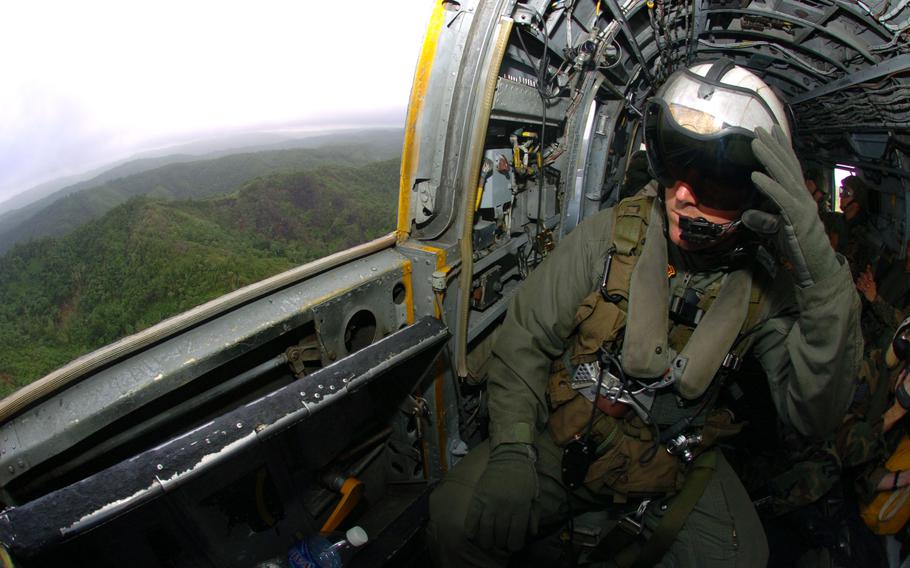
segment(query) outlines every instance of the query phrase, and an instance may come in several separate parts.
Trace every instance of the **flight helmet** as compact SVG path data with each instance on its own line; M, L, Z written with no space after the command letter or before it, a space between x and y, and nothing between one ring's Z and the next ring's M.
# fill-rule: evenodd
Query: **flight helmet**
M699 64L673 73L648 101L644 113L644 134L651 170L657 180L667 188L679 181L687 182L702 204L712 208L730 210L743 208L751 203L756 191L751 181L751 172L765 170L750 150L755 128L762 127L770 131L774 124L780 125L787 137L791 136L784 106L769 86L756 75L725 58L713 62Z
M898 327L886 352L886 365L892 369L896 367L902 362L906 363L910 357L910 317L907 317Z
M844 189L850 192L850 194L854 202L858 204L861 210L864 210L868 208L869 188L867 184L859 177L854 174L843 179L841 183Z

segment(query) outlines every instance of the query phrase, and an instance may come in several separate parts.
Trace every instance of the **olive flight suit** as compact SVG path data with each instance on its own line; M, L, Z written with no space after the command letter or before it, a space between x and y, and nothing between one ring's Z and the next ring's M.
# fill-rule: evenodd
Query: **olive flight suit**
M510 306L494 347L488 373L490 438L455 466L431 497L428 535L434 558L442 566L499 566L507 563L507 552L482 549L464 536L464 520L477 481L485 469L490 448L509 443L533 444L537 447L538 496L534 503L543 526L556 524L585 509L606 509L614 521L641 503L631 491L625 496L619 487L649 481L629 479L635 472L636 460L627 459L628 473L610 471L610 477L569 492L560 480L560 450L547 427L552 415L548 389L553 364L562 358L583 317L583 301L600 290L607 251L613 243L614 210L608 209L579 224L526 280ZM762 287L762 316L759 324L747 334L751 352L766 371L774 403L781 419L807 436L828 436L840 422L850 402L854 376L863 350L858 325L859 304L848 268L844 262L836 273L806 288L798 289L782 268L772 277L754 278L751 285ZM716 470L660 564L670 566L761 566L767 560L767 546L761 526L747 493L719 451ZM669 282L670 296L664 299L668 310L671 298L690 289L701 292L729 276L722 270L678 269ZM655 201L650 219L660 229L647 235L651 247L665 247L663 202ZM630 280L629 300L657 278L668 278L668 272ZM660 508L647 508L644 523ZM747 267L750 274L764 270L756 264ZM668 388L663 399L678 400Z

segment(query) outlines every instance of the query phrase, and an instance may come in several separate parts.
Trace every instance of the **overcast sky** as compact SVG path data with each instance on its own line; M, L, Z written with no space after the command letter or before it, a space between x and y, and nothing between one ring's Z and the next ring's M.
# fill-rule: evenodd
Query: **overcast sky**
M413 73L434 0L389 0L379 3L303 0L264 0L242 2L226 0L160 0L148 3L89 0L81 2L32 0L0 3L0 213L4 211L3 201L33 186L66 175L76 174L149 148L220 131L345 123L345 115L375 116L375 123L402 126Z

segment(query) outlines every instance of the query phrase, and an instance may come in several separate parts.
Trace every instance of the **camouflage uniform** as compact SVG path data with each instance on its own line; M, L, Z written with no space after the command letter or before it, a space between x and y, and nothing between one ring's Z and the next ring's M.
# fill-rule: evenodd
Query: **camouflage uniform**
M882 432L882 417L889 390L888 380L880 381L881 367L881 350L875 350L863 363L858 377L854 399L843 423L839 426L833 439L813 442L802 437L789 428L783 436L782 447L791 469L776 477L771 482L773 495L780 497L780 502L776 504L776 512L780 513L816 501L833 488L841 476L841 470L855 468L877 462L887 455ZM868 495L874 491L874 487L868 487L866 479L857 479L857 494Z
M880 466L890 453L882 432L882 416L889 401L890 381L882 375L884 369L881 350L874 350L864 360L856 379L856 389L849 411L832 439L807 439L791 428L782 428L779 452L753 459L748 465L753 479L758 479L749 490L762 496L756 503L766 520L769 536L774 545L771 560L772 564L791 563L796 558L795 566L832 566L877 565L883 554L879 542L863 523L858 522L857 504L872 498L885 470Z
M837 250L844 255L848 262L854 278L865 270L867 266L875 266L878 256L878 250L874 228L868 215L865 210L861 210L856 216L848 220L843 213L833 213L829 222L832 232L837 235L838 246Z
M877 288L877 298L869 304L872 312L880 324L879 335L874 341L876 347L884 348L886 343L891 337L899 325L908 314L908 308L910 308L910 274L906 271L904 259L891 258L886 261L881 258L880 263L885 265L876 276Z

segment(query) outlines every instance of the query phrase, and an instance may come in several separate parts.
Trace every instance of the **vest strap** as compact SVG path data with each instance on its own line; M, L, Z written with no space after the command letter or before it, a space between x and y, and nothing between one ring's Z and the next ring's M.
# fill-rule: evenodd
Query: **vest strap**
M650 379L663 376L668 369L669 353L667 330L669 326L669 312L667 306L669 295L669 285L667 275L667 248L663 230L662 213L658 207L652 207L644 246L631 274L628 290L628 300L625 336L623 341L621 362L624 370L628 376Z
M616 207L613 235L613 244L618 255L631 256L640 254L648 222L648 214L651 207L651 198L642 197L623 201Z

